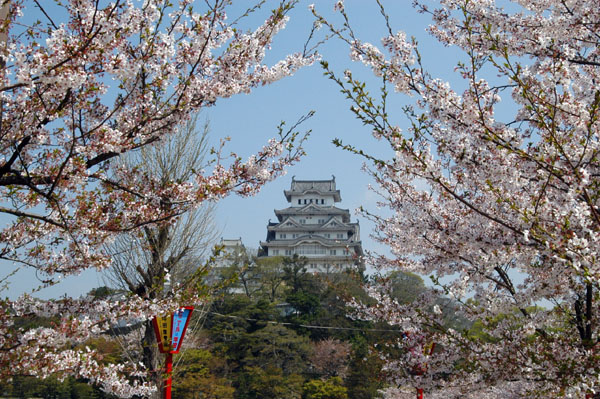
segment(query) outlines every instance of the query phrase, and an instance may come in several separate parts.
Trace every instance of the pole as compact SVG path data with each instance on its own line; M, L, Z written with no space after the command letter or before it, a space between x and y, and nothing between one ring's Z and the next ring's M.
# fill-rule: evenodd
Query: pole
M172 353L167 353L166 360L166 376L164 390L164 398L167 399L172 399L171 395L172 375L173 357Z
M421 388L417 388L416 391L417 395L417 399L423 399L423 389Z

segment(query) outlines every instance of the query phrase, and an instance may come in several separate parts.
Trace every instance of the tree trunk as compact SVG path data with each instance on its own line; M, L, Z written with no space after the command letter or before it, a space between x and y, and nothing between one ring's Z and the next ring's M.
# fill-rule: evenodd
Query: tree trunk
M159 352L154 329L151 320L148 320L145 324L145 333L142 341L143 349L142 362L149 372L150 377L158 389L152 395L147 398L151 399L163 399L164 382L165 376L163 355Z

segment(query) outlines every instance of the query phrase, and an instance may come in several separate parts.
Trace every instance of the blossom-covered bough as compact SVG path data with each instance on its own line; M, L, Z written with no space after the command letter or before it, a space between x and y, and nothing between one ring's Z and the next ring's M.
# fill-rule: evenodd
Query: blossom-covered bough
M463 54L455 70L462 90L453 89L451 84L426 72L416 41L390 29L392 17L381 20L388 33L379 46L359 40L341 1L335 6L345 19L339 26L315 13L317 20L350 46L350 57L368 67L384 83L380 97L371 95L349 70L341 77L324 62L325 70L351 100L354 115L371 127L375 138L388 143L393 157L382 157L338 140L336 144L365 158L368 171L377 183L382 205L390 210L390 217L364 212L377 223L377 238L391 249L393 258L372 257L375 266L397 268L432 276L440 291L463 303L463 313L475 323L465 331L449 328L435 311L433 294L407 305L396 304L377 286L372 292L380 301L378 306L359 309L365 317L386 319L411 332L414 339L397 341L405 356L389 358L388 372L396 388L387 391L389 397L402 397L403 387L412 385L448 397L471 392L476 397L585 397L600 392L600 285L600 161L600 46L600 9L594 0L497 1L493 0L441 0L435 3L415 0L415 8L432 16L431 34L445 45L458 47ZM388 88L407 95L405 108L392 109ZM437 348L430 357L413 348L434 343ZM427 365L423 376L411 370Z
M7 12L0 29L6 40L2 47L0 81L0 212L5 215L5 226L0 232L0 259L36 269L46 285L88 268L105 269L111 261L101 249L118 233L132 231L149 224L164 223L207 200L215 200L231 193L252 195L265 183L284 173L284 167L300 159L304 136L281 126L278 135L246 161L235 154L225 156L223 147L214 151L214 161L204 170L197 170L189 181L160 182L140 170L119 165L119 155L156 143L203 108L214 104L218 99L249 92L255 87L276 81L313 62L315 54L295 53L269 67L263 61L276 33L284 27L295 1L280 1L261 26L247 32L243 17L262 11L263 1L236 20L227 20L226 10L232 2L224 0L197 2L190 0L72 0L66 1L2 0L2 9ZM154 388L144 378L144 371L133 361L110 366L103 364L98 353L85 347L84 342L124 318L137 321L175 309L184 300L194 302L194 291L177 289L165 300L154 300L134 295L124 300L69 299L41 302L27 296L15 302L3 300L0 315L0 379L22 374L44 377L54 373L83 377L120 396L145 395ZM24 331L12 326L14 318L35 314L53 317L53 326Z

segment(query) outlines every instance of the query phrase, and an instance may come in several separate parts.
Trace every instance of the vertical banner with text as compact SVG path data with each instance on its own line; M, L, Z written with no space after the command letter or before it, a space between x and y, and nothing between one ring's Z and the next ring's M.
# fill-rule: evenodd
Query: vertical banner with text
M154 317L153 324L158 345L160 353L166 353L170 352L171 348L170 346L171 342L172 324L172 315L158 317L160 316Z
M173 317L172 323L171 346L171 353L178 353L181 346L181 342L183 341L184 335L188 325L193 307L184 307L174 312Z
M173 314L165 316L156 316L153 320L153 325L160 353L178 353L181 347L182 342L194 308L191 306L187 306L177 310Z

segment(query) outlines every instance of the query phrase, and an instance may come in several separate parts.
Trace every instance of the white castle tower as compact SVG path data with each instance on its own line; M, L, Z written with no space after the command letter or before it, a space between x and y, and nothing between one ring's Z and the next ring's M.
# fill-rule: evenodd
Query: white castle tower
M358 221L354 224L350 220L349 210L337 208L335 204L341 201L340 191L336 189L335 179L333 175L331 180L296 180L292 178L290 190L283 191L290 206L284 209L275 210L278 222L268 224L266 241L260 243L262 250L263 256L292 256L296 254L308 258L308 271L315 272L337 272L350 268L362 268L363 264L360 258L363 254Z

